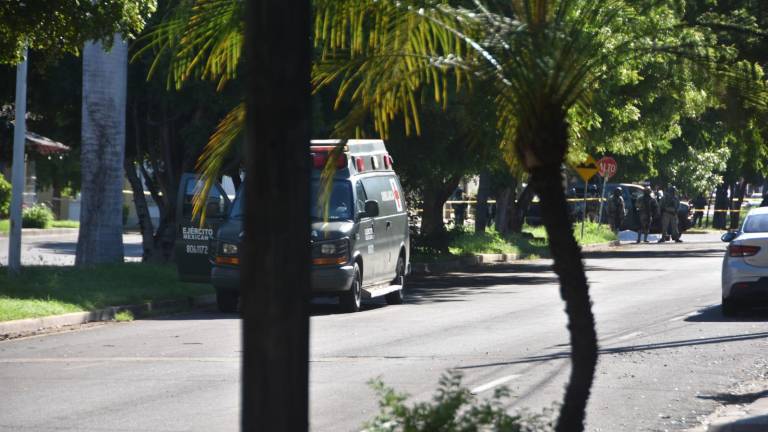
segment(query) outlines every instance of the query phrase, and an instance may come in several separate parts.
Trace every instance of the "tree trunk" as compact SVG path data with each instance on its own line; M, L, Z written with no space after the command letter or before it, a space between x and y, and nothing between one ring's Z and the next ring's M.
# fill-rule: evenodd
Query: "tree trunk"
M561 298L565 301L570 335L572 368L570 378L555 431L562 432L582 431L585 417L585 411L590 392L597 360L597 338L588 289L588 285L582 261L581 251L574 237L561 177L559 164L550 164L531 169L531 182L541 200L541 213L549 240L549 247L554 262L553 267L559 278Z
M475 214L475 232L485 232L488 222L488 198L490 191L490 172L486 169L481 172L479 176L479 181L477 199Z
M83 52L83 84L81 164L82 168L81 209L79 234L76 255L76 265L84 265L124 261L122 212L123 202L123 168L125 142L127 67L127 45L120 35L116 35L114 45L108 53L100 43L86 43Z
M530 182L523 188L512 209L509 231L513 233L521 233L525 222L525 217L528 212L529 208L534 196L534 192Z
M161 261L158 254L155 253L155 241L153 224L150 216L148 203L144 194L144 189L141 180L136 171L135 161L131 160L126 160L125 165L126 176L131 186L134 204L138 219L142 240L143 251L142 258L143 262Z
M511 208L514 204L514 191L512 187L506 187L497 192L495 223L496 229L500 234L505 235L509 233L509 223L511 212Z
M730 213L731 217L730 228L733 230L738 229L740 224L740 210L746 193L747 181L743 178L740 183L737 191L733 190L735 191L737 196L737 200L734 204L733 199L733 194L731 197L731 202L733 211Z
M443 210L445 203L457 187L461 179L460 174L452 177L442 184L425 186L423 189L423 204L422 211L421 234L425 245L447 253L448 247L448 240L443 218Z
M245 69L247 114L246 139L246 208L241 273L243 359L242 370L242 431L306 431L308 427L310 254L310 159L307 154L310 137L310 72L311 50L309 2L249 1L246 7ZM264 203L270 203L270 211L264 211Z

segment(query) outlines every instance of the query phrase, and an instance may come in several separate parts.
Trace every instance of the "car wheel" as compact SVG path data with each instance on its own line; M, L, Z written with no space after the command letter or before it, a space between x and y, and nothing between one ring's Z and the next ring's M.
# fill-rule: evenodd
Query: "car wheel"
M228 313L232 313L237 312L239 297L238 293L233 291L217 289L216 295L217 303L218 308L220 312Z
M735 316L739 311L738 305L735 301L731 299L723 298L721 304L722 314L727 317Z
M355 312L359 311L361 306L362 286L362 279L358 264L356 262L353 270L354 276L349 290L340 295L339 300L341 308L346 312Z
M405 263L402 254L398 259L396 267L396 276L392 283L394 285L400 285L401 287L399 290L386 294L385 297L387 304L392 305L398 305L404 302L405 274Z

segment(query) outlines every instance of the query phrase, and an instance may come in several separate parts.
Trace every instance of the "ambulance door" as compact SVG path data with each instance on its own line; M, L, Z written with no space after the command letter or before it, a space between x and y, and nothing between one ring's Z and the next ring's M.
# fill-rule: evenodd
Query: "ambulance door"
M177 197L177 226L175 250L178 274L182 281L193 282L210 282L211 265L209 255L210 243L218 228L225 219L230 207L230 201L220 184L215 184L208 196L206 203L206 215L205 222L201 227L199 217L192 219L194 194L203 186L197 176L191 173L187 173L182 176Z
M364 214L365 210L365 202L369 199L370 194L364 185L362 180L356 180L355 185L356 217L358 226L355 241L355 250L359 252L363 262L363 285L368 285L376 281L378 272L378 263L375 244L376 234L374 226L374 218Z

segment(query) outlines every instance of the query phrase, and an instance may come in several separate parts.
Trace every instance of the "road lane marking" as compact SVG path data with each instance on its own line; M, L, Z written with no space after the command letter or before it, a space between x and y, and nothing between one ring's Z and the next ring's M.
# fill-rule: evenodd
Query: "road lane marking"
M508 375L479 386L471 390L471 394L478 394L493 388L501 385L505 383L521 376L520 374L511 374L513 375Z
M629 339L634 338L643 334L643 332L639 331L635 332L633 332L619 337L618 336L617 341L623 341Z
M111 362L172 362L176 361L183 362L240 362L240 357L82 357L60 358L0 358L0 364L46 363L88 363Z
M687 313L687 314L675 317L668 320L668 322L673 322L681 320L698 314L699 312L694 311L694 312Z

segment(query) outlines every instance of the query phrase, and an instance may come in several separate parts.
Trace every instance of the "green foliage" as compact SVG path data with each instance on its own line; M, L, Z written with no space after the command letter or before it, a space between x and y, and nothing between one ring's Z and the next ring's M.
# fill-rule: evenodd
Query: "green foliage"
M178 90L195 80L207 80L215 82L217 91L223 91L228 83L237 78L243 48L245 3L239 0L181 0L168 11L161 22L153 27L137 41L137 47L132 58L133 63L150 55L154 58L146 74L149 80L160 69L167 69L166 85ZM214 184L221 176L227 163L242 154L239 147L245 120L245 106L241 97L229 106L229 111L215 127L205 131L210 137L197 161L195 168L200 174L203 185L196 193L194 200L194 214L199 215L201 225L205 220L205 200Z
M504 386L496 389L492 397L485 400L478 400L467 388L462 386L462 373L451 371L441 377L437 391L430 402L421 402L408 406L406 402L408 394L399 393L379 380L373 380L369 383L379 398L380 413L372 420L364 425L364 432L411 432L426 431L459 432L491 431L504 432L544 432L553 430L553 426L548 414L542 415L534 415L525 412L513 415L507 414L502 401L511 394Z
M22 215L22 228L35 228L44 229L49 227L54 219L54 215L51 209L43 204L36 204L23 210Z
M51 54L78 53L87 40L100 40L110 47L114 36L117 32L128 38L135 36L143 28L146 18L154 12L156 5L156 0L109 0L93 1L71 0L58 0L54 1L0 1L0 63L16 64L20 59L25 42L30 49L45 51Z
M9 215L10 206L12 191L12 185L6 180L2 174L0 174L0 218L7 218Z
M7 274L7 269L0 268L0 321L30 318L70 312L93 310L109 306L145 303L151 301L186 299L191 296L212 294L212 286L205 284L193 284L180 282L174 266L166 266L141 263L123 263L83 268L75 267L59 267L29 266L24 268L20 276L12 277Z
M129 310L124 310L117 312L115 315L115 321L120 322L129 322L134 320L134 316L132 312Z

